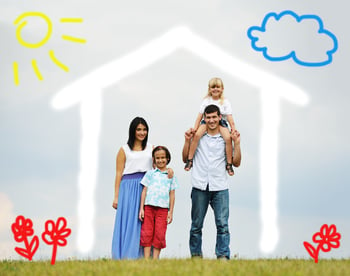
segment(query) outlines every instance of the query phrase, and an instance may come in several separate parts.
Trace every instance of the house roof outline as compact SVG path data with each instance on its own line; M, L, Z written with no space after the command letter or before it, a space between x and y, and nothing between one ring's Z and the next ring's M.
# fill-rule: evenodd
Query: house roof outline
M81 253L89 253L93 245L94 191L96 184L99 133L101 117L102 95L104 89L117 82L149 66L179 49L184 49L206 61L213 66L232 77L237 78L259 89L261 98L262 106L261 110L263 119L260 143L260 184L262 232L260 242L260 247L263 252L270 253L274 250L278 242L279 236L277 224L277 183L278 129L280 121L280 100L283 99L300 106L308 105L309 96L301 89L295 85L281 78L250 65L227 53L214 44L197 35L184 25L170 30L163 35L150 41L134 51L96 69L75 81L58 92L53 98L51 103L53 108L57 110L63 110L79 104L81 105L82 134L80 153L80 171L78 179L78 185L80 192L80 200L78 204L78 248Z
M163 35L147 43L138 49L98 68L64 88L55 95L52 101L52 106L56 109L65 109L77 104L83 100L89 93L92 89L99 91L143 69L180 49L184 49L208 62L210 64L218 68L225 73L241 80L255 87L261 88L274 86L281 88L276 92L279 97L297 105L306 105L309 101L309 97L305 92L295 85L272 74L245 63L222 50L217 46L194 33L187 26L180 26L172 29ZM80 89L83 88L88 90Z

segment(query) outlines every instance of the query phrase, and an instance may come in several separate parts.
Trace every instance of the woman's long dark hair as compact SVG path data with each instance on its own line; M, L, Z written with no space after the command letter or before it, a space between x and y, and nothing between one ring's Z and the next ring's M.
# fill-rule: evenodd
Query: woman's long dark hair
M136 117L131 121L129 129L129 137L127 143L130 149L133 150L134 145L135 141L135 136L136 130L138 125L141 124L145 126L147 131L147 134L145 138L142 142L142 150L144 150L147 144L149 128L147 122L141 117Z

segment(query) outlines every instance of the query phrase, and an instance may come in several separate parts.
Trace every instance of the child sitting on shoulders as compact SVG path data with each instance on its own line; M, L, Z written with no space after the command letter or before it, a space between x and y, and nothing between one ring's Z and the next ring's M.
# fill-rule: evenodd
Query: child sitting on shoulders
M235 125L233 119L231 105L229 101L225 99L223 94L224 86L222 80L219 78L213 78L209 81L208 88L208 92L201 105L199 113L195 122L194 128L195 134L191 143L189 150L188 159L184 169L189 172L193 164L193 157L195 152L198 145L199 139L204 135L207 130L207 128L203 120L202 120L205 107L211 104L214 104L218 106L222 115L222 118L220 122L220 135L224 138L226 145L226 170L230 176L234 175L234 172L232 164L232 156L233 152L231 136L229 128L230 125L231 133L235 131Z

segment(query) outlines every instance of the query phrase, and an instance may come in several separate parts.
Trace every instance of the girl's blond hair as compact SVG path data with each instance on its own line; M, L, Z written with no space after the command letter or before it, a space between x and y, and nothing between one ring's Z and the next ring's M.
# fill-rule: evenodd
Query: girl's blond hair
M215 78L210 79L208 85L208 91L206 96L204 97L207 98L212 96L210 90L210 88L216 86L221 86L224 90L224 85L222 80L219 78L215 77ZM220 104L223 104L224 99L223 90L220 97Z

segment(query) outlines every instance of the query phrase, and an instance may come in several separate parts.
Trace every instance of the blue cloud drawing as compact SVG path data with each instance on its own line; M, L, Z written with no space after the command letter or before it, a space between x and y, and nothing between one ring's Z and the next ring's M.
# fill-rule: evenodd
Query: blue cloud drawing
M332 33L324 28L323 23L320 17L316 15L305 15L299 16L292 11L286 10L279 14L272 12L267 14L263 20L261 26L253 26L248 29L247 34L251 41L251 45L254 50L262 52L264 57L271 61L282 61L291 58L298 64L304 66L324 66L331 63L333 54L338 50L338 44L336 36ZM315 48L307 53L314 55L316 53L320 55L316 58L308 58L300 52L304 50L303 48L309 47L309 40L304 43L305 35L301 33L305 29L310 27L311 25L313 29L313 34L312 38L318 41L313 44ZM279 24L284 27L298 24L298 26L293 26L299 31L298 38L290 40L291 39L286 39L290 33L288 29L284 30L279 29L279 33L280 37L268 34L269 31L274 30L278 29L277 24ZM286 49L282 49L281 45L286 46L286 43L290 43ZM271 47L268 47L266 41L270 39ZM301 41L303 45L299 45ZM323 44L318 42L324 42Z

